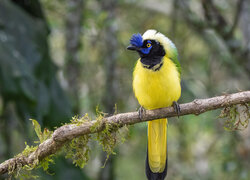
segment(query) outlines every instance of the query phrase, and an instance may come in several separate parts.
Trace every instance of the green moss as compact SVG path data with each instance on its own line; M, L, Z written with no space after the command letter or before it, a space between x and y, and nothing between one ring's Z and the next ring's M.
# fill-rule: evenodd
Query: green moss
M55 155L52 155L47 157L41 161L38 160L38 157L34 160L32 164L29 164L24 166L23 167L21 162L15 162L17 163L16 168L10 166L9 168L9 172L10 178L13 177L21 179L34 179L39 177L37 175L33 175L31 171L36 168L40 168L41 167L45 170L43 171L47 171L49 164L54 162L52 158ZM36 120L32 119L31 119L33 126L35 132L39 140L40 141L34 141L34 143L41 143L50 138L53 132L45 128L43 133L39 124ZM14 157L27 157L32 153L37 150L38 146L36 146L28 145L25 141L25 149L19 154Z
M22 156L20 155L27 157L28 157L28 155L35 151L38 147L39 146L30 146L26 143L28 142L25 142L25 146L26 146L22 153L18 154L17 157Z
M104 119L107 114L99 110L99 106L97 106L96 109L96 119L95 117L96 121L90 129L92 133L93 132L94 132L98 129L99 129L102 124L102 120Z
M103 150L103 151L107 152L108 155L112 154L116 154L115 153L113 150L115 146L117 141L117 137L116 135L117 129L112 127L111 125L107 123L105 126L104 130L99 132L96 134L96 138L102 146Z
M107 156L106 160L109 160L108 159L111 154L115 154L114 150L118 142L122 143L125 141L124 130L128 131L127 130L127 127L124 127L122 131L120 128L120 124L114 124L116 123L108 124L106 122L105 127L102 131L98 132L94 135L94 139L99 142L99 143L102 147L103 151L107 152ZM75 138L64 146L64 152L66 153L65 157L69 159L72 159L74 164L79 167L83 168L89 159L90 147L89 149L88 143L91 137L90 135L86 135L76 138ZM102 124L104 119L107 114L99 110L99 108L97 105L96 110L96 119L90 130L92 131L90 132L95 132L104 124ZM88 117L87 113L84 117L80 118L76 116L72 118L71 123L79 125L83 123L89 122L92 120Z
M66 153L65 158L72 159L74 164L79 167L82 168L85 166L89 159L90 148L89 148L88 144L90 137L90 135L84 135L73 139L71 142L67 143L64 147L64 152Z
M41 143L50 138L53 132L48 130L47 128L44 128L44 131L42 132L40 124L35 120L33 119L29 119L31 120L36 134L39 139L39 141L33 141L36 143Z
M127 134L127 129L128 130L127 126L124 126L122 129L119 124L111 123L113 124L106 123L105 126L104 130L97 133L96 134L96 139L102 147L103 151L104 151L108 154L107 155L105 162L103 166L104 167L110 155L114 155L116 154L114 150L117 145L123 143L125 140L125 134ZM124 133L125 131L126 133Z
M106 162L111 154L115 154L114 150L117 144L125 142L125 135L127 131L127 126L121 129L121 125L114 123L106 123L104 129L94 135L94 139L101 144L102 148L107 154ZM71 159L75 165L81 168L85 166L89 159L90 149L88 144L90 140L91 136L88 134L73 139L69 142L65 144L62 148L66 158ZM60 152L58 152L49 156L40 161L37 157L32 164L26 165L22 167L22 162L16 162L17 164L9 167L9 176L21 179L34 179L39 177L30 173L36 168L41 168L48 173L49 165L54 162L53 158ZM32 123L36 134L39 140L40 141L34 141L34 143L41 143L45 141L50 138L53 132L45 128L42 132L40 125L37 121L32 119ZM92 127L91 126L91 131L94 132L99 129L102 125L103 119L105 118L106 114L100 111L97 106L96 113L96 120ZM69 124L81 125L91 121L91 118L86 114L82 117L74 116ZM37 150L38 146L31 146L25 143L26 146L23 152L17 155L16 157L27 157L33 152Z
M69 142L64 145L63 150L66 155L65 154L65 158L74 160L73 161L73 164L82 168L85 166L89 159L90 147L89 149L88 143L90 139L90 135L84 135L73 139ZM76 116L72 117L71 122L70 124L74 124L78 126L91 121L91 119L88 115L87 113L82 117Z
M81 125L86 122L90 122L91 120L91 119L88 115L88 114L87 112L84 116L80 117L78 115L71 117L73 118L69 121L72 122L68 124L74 124L78 126Z
M38 176L33 174L31 170L26 170L26 167L25 166L19 171L20 172L13 177L17 178L21 180L26 179L36 179L40 177Z
M30 171L34 169L37 163L37 161L34 161L33 164L22 166L22 163L18 161L15 161L16 164L12 166L10 165L8 169L8 173L11 180L11 177L13 177L21 179L34 179L38 177L38 176L32 174ZM16 158L21 157L27 157L39 147L37 146L29 146L25 141L25 146L26 146L22 153L19 154L15 156Z
M238 104L240 105L235 105L223 108L219 117L225 119L224 125L224 129L229 131L242 130L246 129L249 123L250 116L249 109L249 104Z

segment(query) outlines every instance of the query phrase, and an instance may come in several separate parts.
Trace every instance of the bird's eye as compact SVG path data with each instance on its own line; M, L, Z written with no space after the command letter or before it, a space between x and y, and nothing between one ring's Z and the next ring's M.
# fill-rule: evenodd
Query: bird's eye
M148 43L146 44L147 48L151 47L151 43Z

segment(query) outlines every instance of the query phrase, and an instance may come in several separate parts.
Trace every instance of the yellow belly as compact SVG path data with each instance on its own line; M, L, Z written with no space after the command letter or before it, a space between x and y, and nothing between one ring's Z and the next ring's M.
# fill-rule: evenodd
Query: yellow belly
M133 89L136 97L140 105L147 109L155 109L164 107L171 106L173 102L178 100L181 94L180 78L177 69L175 65L171 60L166 57L164 57L163 61L163 65L159 71L153 71L142 67L140 60L139 59L137 63L133 75Z
M164 56L163 65L159 71L153 71L142 67L140 60L139 59L137 63L134 71L133 78L133 87L135 95L138 100L140 105L147 109L155 109L164 107L171 106L173 102L178 100L181 94L180 78L177 69L175 65L171 60ZM148 163L152 172L155 173L160 173L164 171L166 165L167 153L167 119L158 119L160 120L148 121Z

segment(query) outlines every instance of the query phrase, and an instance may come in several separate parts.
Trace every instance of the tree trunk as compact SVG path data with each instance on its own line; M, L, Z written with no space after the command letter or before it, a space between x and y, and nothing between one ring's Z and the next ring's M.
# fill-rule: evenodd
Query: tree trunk
M73 110L74 114L78 114L80 110L80 105L79 92L80 88L81 66L79 54L80 49L82 44L81 43L81 35L82 35L81 31L82 27L83 15L84 4L83 0L67 0L67 4L68 12L66 16L65 29L66 57L66 64L65 71L67 79L68 86L67 86L72 105L73 105Z
M107 17L104 23L105 27L102 37L105 47L104 53L105 55L103 59L106 78L105 85L105 90L103 96L102 102L105 113L106 111L109 115L114 113L114 109L117 97L116 91L115 72L116 68L116 63L118 56L117 28L116 23L115 16L116 18L115 12L116 4L117 6L116 0L109 0L105 1L101 1L101 7L103 11L107 12ZM101 169L99 175L98 179L101 180L113 180L115 179L114 172L114 165L115 157L111 155L106 163L105 167ZM101 157L102 162L105 162L106 158L106 153L102 151L102 159Z

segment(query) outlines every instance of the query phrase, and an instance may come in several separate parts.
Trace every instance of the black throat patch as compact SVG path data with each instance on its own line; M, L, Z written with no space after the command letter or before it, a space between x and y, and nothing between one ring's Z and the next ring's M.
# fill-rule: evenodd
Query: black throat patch
M145 48L147 42L150 41L152 45L152 47L149 53L148 54L142 53L144 52L138 51L138 52L141 58L141 60L140 60L144 68L150 69L154 71L159 71L161 68L163 64L163 62L162 60L166 53L163 47L158 41L154 40L144 40L143 48Z
M155 65L147 65L142 63L142 66L145 68L150 69L154 71L159 71L161 68L163 64L163 62L161 62Z

